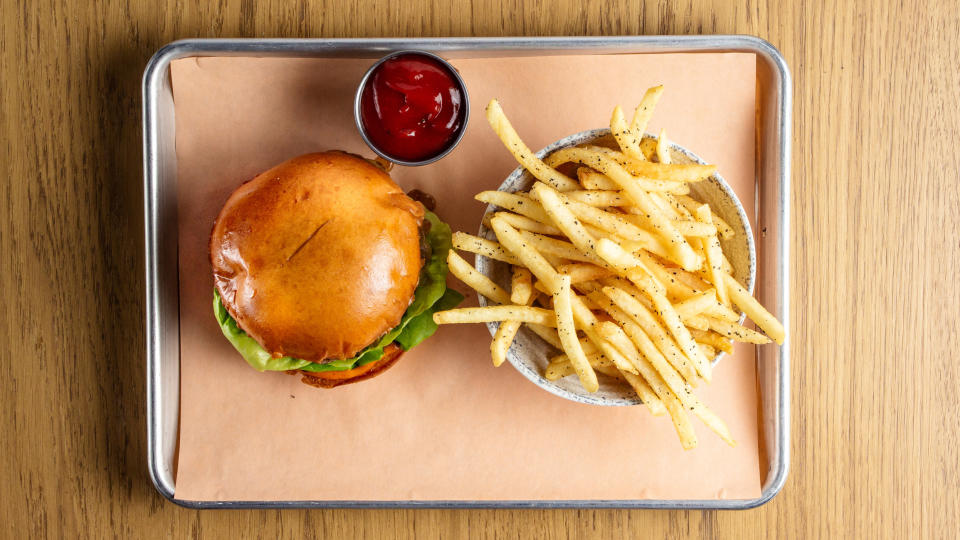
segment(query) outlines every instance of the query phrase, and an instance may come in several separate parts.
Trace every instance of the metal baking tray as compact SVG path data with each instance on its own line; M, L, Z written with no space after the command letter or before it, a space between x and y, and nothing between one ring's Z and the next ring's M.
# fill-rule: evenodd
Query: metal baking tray
M611 508L748 509L765 503L780 491L786 479L789 460L789 339L780 347L758 347L757 369L761 408L760 436L761 456L767 463L760 498L733 500L519 500L478 501L458 500L412 501L190 501L175 499L174 463L177 449L179 410L179 331L175 119L169 65L175 59L198 56L312 57L378 58L394 50L417 49L439 53L448 58L590 54L727 52L753 52L757 58L757 238L761 276L756 288L759 300L789 328L790 183L792 86L786 61L772 45L757 37L729 35L725 36L663 36L508 38L350 39L203 39L178 41L161 48L146 65L142 85L143 99L147 400L148 468L152 480L160 494L177 504L191 508L400 507L469 508Z

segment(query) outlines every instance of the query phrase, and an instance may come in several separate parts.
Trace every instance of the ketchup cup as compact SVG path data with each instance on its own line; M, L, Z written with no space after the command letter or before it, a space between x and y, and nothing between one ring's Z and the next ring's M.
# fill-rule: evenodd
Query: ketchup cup
M464 83L456 69L445 60L434 54L415 50L401 50L383 57L367 70L358 87L354 101L354 118L362 138L371 149L382 158L399 165L414 166L426 165L442 158L454 149L463 137L469 117L469 101Z

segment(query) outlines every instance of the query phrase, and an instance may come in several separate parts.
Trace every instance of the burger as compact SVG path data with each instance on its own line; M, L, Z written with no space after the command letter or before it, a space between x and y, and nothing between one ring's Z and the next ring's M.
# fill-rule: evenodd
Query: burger
M464 297L446 286L446 256L451 247L451 229L424 205L430 197L415 199L404 193L383 168L356 155L335 151L302 155L272 168L237 188L227 200L214 223L209 248L214 281L213 304L215 316L223 333L248 364L258 371L281 371L301 375L304 383L325 389L372 378L395 364L403 353L431 336L437 328L431 314L456 306Z

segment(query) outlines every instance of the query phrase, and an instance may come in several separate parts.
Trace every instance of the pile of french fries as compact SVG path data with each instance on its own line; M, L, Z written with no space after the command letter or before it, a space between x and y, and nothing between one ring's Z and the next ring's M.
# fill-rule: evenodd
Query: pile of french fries
M586 391L595 392L599 387L597 373L626 381L654 415L669 414L684 449L694 448L698 443L687 412L691 412L730 445L736 445L725 423L697 398L692 390L702 381L711 381L712 361L720 351L732 352L733 341L762 344L772 341L783 344L785 328L734 279L718 238L731 238L735 231L708 206L689 197L690 184L710 177L717 168L711 165L672 163L666 133L644 139L644 131L663 90L661 86L648 89L628 126L621 108L615 107L609 126L620 150L590 145L560 149L541 160L522 142L495 99L486 108L487 119L507 149L537 180L527 193L484 191L476 199L503 209L492 214L488 224L497 242L460 232L454 233L453 247L513 265L510 292L483 275L453 250L448 257L450 272L498 306L451 309L434 315L437 324L501 322L490 347L494 365L501 365L518 330L522 324L562 352L550 360L543 376L550 381L575 374ZM766 335L739 324L740 312L745 313ZM567 163L578 164L575 180L556 168Z

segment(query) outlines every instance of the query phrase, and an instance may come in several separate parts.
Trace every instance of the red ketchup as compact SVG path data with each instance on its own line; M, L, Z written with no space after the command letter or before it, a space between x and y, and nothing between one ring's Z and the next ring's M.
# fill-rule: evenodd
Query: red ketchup
M361 118L364 130L370 142L382 152L403 161L418 161L427 159L441 153L450 145L461 128L463 91L453 75L442 63L428 56L412 53L390 58L380 64L367 80L361 96Z

